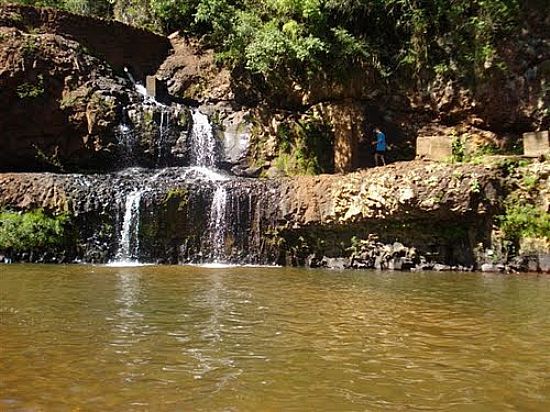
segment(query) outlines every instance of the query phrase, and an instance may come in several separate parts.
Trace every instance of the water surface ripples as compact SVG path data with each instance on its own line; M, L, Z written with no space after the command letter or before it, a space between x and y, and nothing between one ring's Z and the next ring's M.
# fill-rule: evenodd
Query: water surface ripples
M550 410L550 278L508 277L468 274L344 272L313 271L277 268L199 267L156 267L30 266L0 266L0 410L81 410L305 411L424 410L429 411Z

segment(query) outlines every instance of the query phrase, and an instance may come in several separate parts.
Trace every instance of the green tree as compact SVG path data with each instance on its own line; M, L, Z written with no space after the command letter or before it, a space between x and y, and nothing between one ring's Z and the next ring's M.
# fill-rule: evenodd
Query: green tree
M460 1L438 0L429 1L415 0L200 0L18 0L19 3L63 8L75 12L115 18L124 22L165 33L181 29L199 37L217 50L219 60L231 66L240 66L267 76L291 71L304 74L361 67L372 67L385 77L394 76L404 79L411 78L419 84L429 81L436 76L452 77L474 82L491 67L504 67L499 56L498 41L516 27L521 18L522 3L517 0L468 0Z

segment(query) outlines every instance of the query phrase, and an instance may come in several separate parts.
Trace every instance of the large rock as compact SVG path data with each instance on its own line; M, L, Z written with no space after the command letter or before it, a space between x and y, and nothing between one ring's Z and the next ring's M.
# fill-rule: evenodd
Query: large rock
M57 169L77 163L84 169L96 161L100 166L108 154L108 146L114 142L112 127L116 109L124 98L123 84L103 62L83 52L78 43L54 34L31 34L12 28L0 28L2 46L0 50L0 113L0 139L2 146L0 153L0 170L32 170Z
M14 5L5 5L0 8L0 26L15 28L23 32L44 33L54 34L74 40L94 55L100 56L114 68L121 71L125 67L131 68L136 79L144 81L147 74L153 74L169 54L170 44L167 38L148 31L127 25L116 21L104 20L70 13L54 9L40 9L28 6Z
M524 155L531 157L538 157L546 155L550 153L549 131L542 131L540 132L534 132L524 133L523 137Z
M416 153L417 158L433 160L444 160L452 158L452 140L446 136L420 136L417 138Z
M47 9L41 12L29 7L6 6L0 9L0 89L0 139L3 149L0 153L0 171L78 171L83 170L106 171L131 166L151 167L183 164L187 162L186 139L190 124L189 108L179 105L162 105L142 95L131 81L140 72L153 71L166 54L167 39L132 27ZM135 63L126 73L121 66L133 60L132 54L136 55ZM108 43L105 37L106 33L113 37Z

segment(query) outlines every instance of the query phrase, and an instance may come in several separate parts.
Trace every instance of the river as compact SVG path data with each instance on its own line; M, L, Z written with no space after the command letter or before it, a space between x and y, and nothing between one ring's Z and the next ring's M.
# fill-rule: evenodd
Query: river
M550 277L442 273L345 272L283 268L163 266L140 267L0 265L0 411L46 411L69 410L100 411L395 411L404 410L443 411L550 411Z

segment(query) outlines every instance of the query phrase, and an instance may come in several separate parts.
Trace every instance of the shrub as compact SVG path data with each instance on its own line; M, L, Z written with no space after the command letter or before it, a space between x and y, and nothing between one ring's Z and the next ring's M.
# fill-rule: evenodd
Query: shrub
M15 252L22 252L41 248L58 246L62 244L64 239L65 227L68 221L68 216L65 214L54 216L47 215L42 209L38 209L27 212L18 212L8 211L0 212L0 250L11 250Z
M37 79L36 83L25 82L19 85L16 89L17 96L21 99L34 99L43 96L45 92L44 84L42 75L39 75Z
M512 205L507 208L505 215L501 217L501 228L504 232L507 239L514 240L518 240L524 237L542 237L550 240L550 214L531 204L525 204L523 205Z

